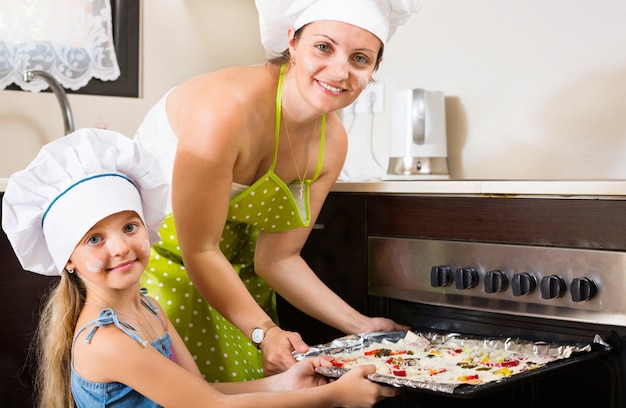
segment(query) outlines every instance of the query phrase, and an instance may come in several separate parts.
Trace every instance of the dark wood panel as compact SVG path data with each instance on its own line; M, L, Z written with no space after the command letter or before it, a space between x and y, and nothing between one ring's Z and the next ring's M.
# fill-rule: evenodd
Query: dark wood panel
M626 250L626 200L564 199L464 197L429 197L410 195L369 195L368 200L368 235L377 235L487 242L619 250Z
M0 351L0 406L22 408L32 406L32 379L30 371L26 364L28 348L36 327L41 300L51 284L56 278L42 276L22 269L3 230L0 230L0 342L1 346ZM0 193L0 201L4 194Z
M340 295L349 304L357 310L365 313L367 309L367 284L366 271L367 263L366 254L367 240L365 219L366 215L366 197L361 195L334 193L329 196L302 252L302 256L313 270L327 286ZM327 342L344 334L324 324L297 310L278 295L277 304L281 327L286 330L298 331L307 343L313 345Z

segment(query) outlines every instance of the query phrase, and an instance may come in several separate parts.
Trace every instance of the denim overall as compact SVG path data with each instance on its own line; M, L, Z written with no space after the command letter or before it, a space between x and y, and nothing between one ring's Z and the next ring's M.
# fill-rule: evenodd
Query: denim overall
M98 408L102 407L129 408L155 408L160 406L128 386L118 382L106 383L92 382L82 377L75 371L72 356L71 379L71 385L73 396L78 408ZM104 308L96 319L88 323L79 330L73 341L86 329L93 326L84 341L89 343L98 328L113 324L122 331L145 347L149 344L137 335L130 324L120 321L113 309ZM165 332L164 336L151 342L150 345L162 354L175 362L175 358L169 334ZM142 297L142 304L158 317L157 309L148 298Z

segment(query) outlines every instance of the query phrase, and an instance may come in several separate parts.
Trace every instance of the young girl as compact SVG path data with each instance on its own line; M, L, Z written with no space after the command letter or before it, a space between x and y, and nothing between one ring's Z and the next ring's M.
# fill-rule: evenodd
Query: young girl
M165 209L167 186L159 165L155 158L125 136L106 130L82 129L46 145L30 165L10 178L3 202L2 225L24 269L47 275L60 275L59 283L51 292L42 314L35 344L39 359L37 383L39 406L47 408L86 407L197 407L231 406L235 407L266 406L368 406L385 397L395 395L395 389L370 382L366 376L375 370L373 366L358 369L331 383L314 373L316 367L325 363L323 359L305 359L281 374L249 382L210 384L204 380L193 358L175 329L156 301L140 289L139 281L150 256L150 245L157 240Z

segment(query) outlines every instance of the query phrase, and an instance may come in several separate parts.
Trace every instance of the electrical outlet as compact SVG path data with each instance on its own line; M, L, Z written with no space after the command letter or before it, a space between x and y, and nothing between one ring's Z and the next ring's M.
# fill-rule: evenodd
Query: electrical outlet
M381 83L370 83L361 93L357 99L353 103L353 112L356 114L361 114L382 113L384 104L384 85Z

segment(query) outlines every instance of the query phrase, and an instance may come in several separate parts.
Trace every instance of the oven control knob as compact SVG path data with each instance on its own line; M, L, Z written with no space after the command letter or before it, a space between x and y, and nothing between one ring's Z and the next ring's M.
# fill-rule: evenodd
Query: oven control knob
M508 283L508 278L506 274L501 271L497 270L493 270L486 273L484 279L484 288L486 293L495 293L502 292L507 289Z
M517 273L512 276L512 283L511 281L512 291L514 296L522 296L529 295L534 292L537 282L535 276L527 272L522 273Z
M565 292L566 286L565 281L560 277L556 275L550 275L542 278L541 283L541 293L543 299L552 299L562 297Z
M431 269L431 287L444 287L450 285L452 281L453 277L453 268L449 266L442 265L438 266L433 266Z
M473 288L478 285L479 278L478 273L476 269L472 267L464 267L456 269L455 278L456 289L462 290L467 289Z
M586 277L582 278L577 278L573 279L570 287L570 291L572 299L575 302L587 301L594 297L597 291L596 285L593 280Z

